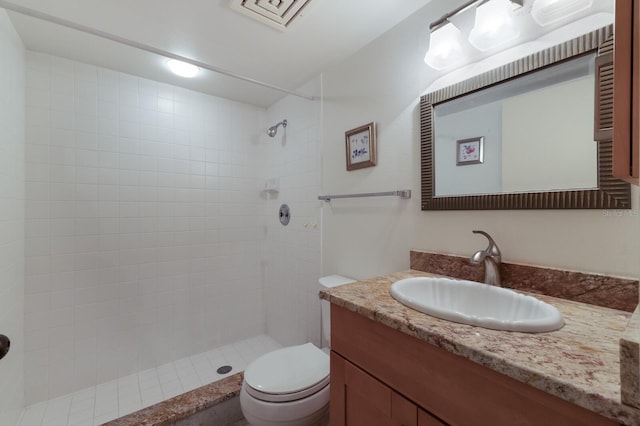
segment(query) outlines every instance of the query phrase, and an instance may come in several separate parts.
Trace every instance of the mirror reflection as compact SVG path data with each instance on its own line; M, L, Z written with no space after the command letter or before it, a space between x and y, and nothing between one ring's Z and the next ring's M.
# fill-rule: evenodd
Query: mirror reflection
M435 105L433 109L434 124L435 184L435 197L598 188L598 146L593 137L595 66L595 54L591 53L522 76L482 90Z

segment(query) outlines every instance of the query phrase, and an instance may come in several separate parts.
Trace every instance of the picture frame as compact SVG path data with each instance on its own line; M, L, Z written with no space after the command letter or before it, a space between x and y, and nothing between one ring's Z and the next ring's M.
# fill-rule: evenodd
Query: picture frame
M346 170L350 171L368 167L375 166L377 162L376 137L376 127L375 122L372 122L345 132L346 160Z
M483 147L484 143L484 137L476 137L459 140L456 141L456 165L460 166L478 164L482 164L484 161L484 151Z

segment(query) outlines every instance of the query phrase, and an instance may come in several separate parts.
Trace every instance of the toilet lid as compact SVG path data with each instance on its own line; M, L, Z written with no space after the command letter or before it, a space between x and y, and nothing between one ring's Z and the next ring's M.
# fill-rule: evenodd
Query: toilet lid
M311 343L279 349L266 354L253 361L246 369L244 375L244 381L251 388L247 391L257 398L265 400L289 401L303 397L318 391L329 383L329 356Z

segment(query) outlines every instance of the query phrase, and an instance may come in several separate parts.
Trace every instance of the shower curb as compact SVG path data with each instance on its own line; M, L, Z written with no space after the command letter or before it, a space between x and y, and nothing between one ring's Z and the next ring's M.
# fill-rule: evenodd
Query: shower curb
M239 402L239 396L243 380L243 373L236 374L185 393L106 423L101 426L169 426L174 425L178 426L196 424L208 424L231 425L243 420Z

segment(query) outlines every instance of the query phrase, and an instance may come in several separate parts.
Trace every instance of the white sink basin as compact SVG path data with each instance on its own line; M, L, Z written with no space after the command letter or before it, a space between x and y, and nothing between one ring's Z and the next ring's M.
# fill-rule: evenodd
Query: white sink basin
M401 303L416 310L445 320L497 330L528 332L532 333L553 331L562 328L565 323L560 312L554 307L533 297L524 295L511 290L470 281L445 278L423 277L414 277L397 281L392 284L390 291L392 297Z

